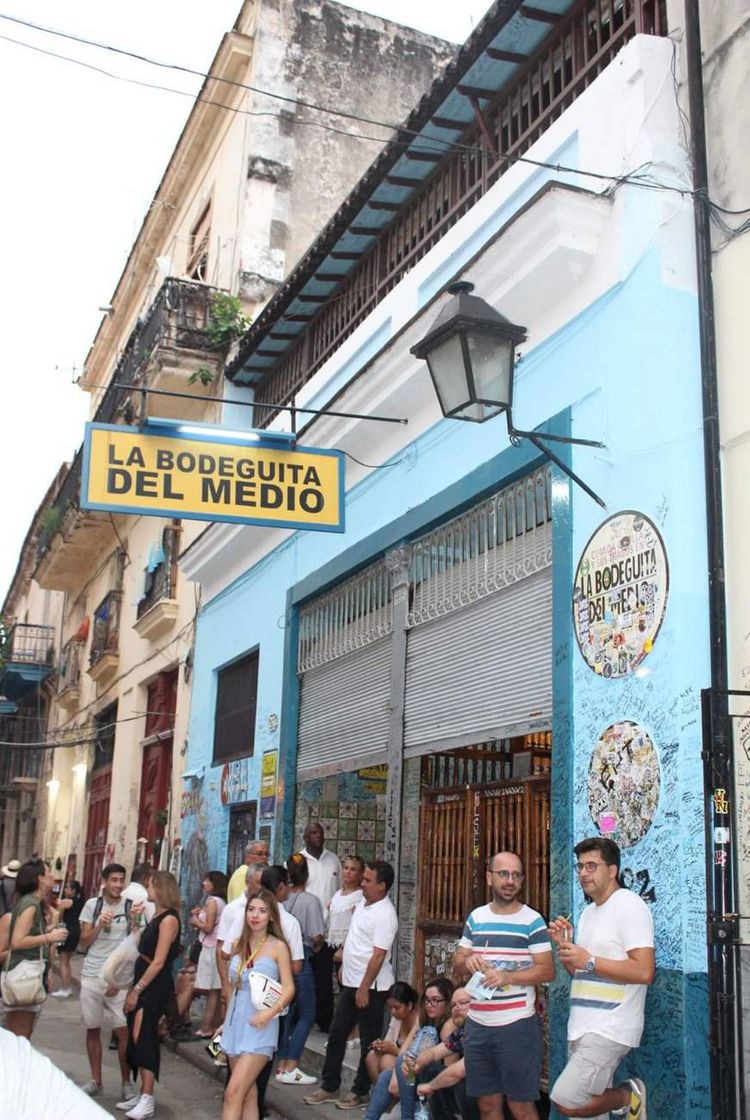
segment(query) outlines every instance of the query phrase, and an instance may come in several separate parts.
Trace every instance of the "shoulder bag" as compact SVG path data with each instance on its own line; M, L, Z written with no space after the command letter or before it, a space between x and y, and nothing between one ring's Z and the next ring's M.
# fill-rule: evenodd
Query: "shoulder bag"
M18 1009L37 1006L44 1002L47 994L44 984L44 975L46 966L41 945L39 945L39 960L22 960L10 968L13 953L10 948L0 980L0 988L3 1002L7 1008ZM16 916L14 915L10 926L9 943L12 939ZM39 922L41 924L41 906L37 910Z

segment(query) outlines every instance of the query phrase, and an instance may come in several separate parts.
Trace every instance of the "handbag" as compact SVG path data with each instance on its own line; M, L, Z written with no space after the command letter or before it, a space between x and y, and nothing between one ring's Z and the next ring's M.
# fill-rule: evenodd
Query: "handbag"
M41 945L39 945L39 960L22 960L11 968L12 950L8 951L5 966L0 977L0 991L3 1002L7 1008L36 1007L45 1001L47 994L44 983L46 966ZM9 945L11 941L15 919L14 914L9 933ZM38 916L41 924L41 909L39 907Z
M142 931L138 930L128 934L106 960L102 966L100 976L109 986L121 989L128 989L133 986L135 963L139 956L138 945Z
M248 978L251 1001L254 1007L259 1010L274 1007L280 999L283 993L282 985L259 971L251 970Z

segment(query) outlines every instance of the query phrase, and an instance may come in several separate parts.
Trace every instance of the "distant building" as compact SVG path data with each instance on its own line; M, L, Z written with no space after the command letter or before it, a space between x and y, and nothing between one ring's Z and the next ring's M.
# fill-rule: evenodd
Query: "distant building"
M142 389L192 394L193 400L155 394L147 397L147 415L248 427L251 410L219 404L225 395L248 400L248 391L223 383L223 358L245 320L270 297L389 135L389 129L364 123L377 105L377 119L396 124L454 52L447 43L325 0L246 0L233 29L224 36L152 202L86 360L81 386L92 394L91 419L108 424L136 423L142 412ZM33 579L41 589L64 594L54 693L49 702L49 735L72 746L52 753L45 773L61 792L35 845L54 861L70 856L70 870L93 891L103 862L115 858L129 865L142 857L177 869L196 612L195 589L178 574L177 555L200 535L201 524L79 509L82 457L80 451L35 519Z

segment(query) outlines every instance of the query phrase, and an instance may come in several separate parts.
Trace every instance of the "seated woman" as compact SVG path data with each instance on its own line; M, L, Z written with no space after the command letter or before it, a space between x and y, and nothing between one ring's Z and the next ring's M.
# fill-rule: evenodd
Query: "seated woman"
M371 1081L375 1083L380 1073L386 1070L392 1070L407 1038L413 1031L417 1024L419 1015L418 1003L419 995L407 982L397 981L388 992L387 1005L390 1015L389 1026L383 1038L374 1041L366 1058L366 1064Z
M384 1069L376 1079L364 1120L377 1120L388 1111L394 1098L400 1099L402 1120L413 1120L416 1104L416 1075L414 1071L414 1062L418 1055L447 1038L453 1028L449 1013L453 986L446 977L438 977L427 982L420 1005L419 1019L405 1039L393 1069ZM428 1081L441 1067L430 1066L419 1076Z

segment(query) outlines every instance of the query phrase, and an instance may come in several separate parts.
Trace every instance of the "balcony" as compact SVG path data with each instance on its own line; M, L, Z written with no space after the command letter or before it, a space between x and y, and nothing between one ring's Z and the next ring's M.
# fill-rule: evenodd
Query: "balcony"
M57 699L58 706L69 712L75 710L79 702L80 688L81 642L71 637L63 647L59 669Z
M137 617L133 627L141 637L153 641L167 633L177 618L178 604L175 593L177 574L177 560L180 530L179 525L170 525L163 531L158 555L151 558L145 571L144 594L137 606Z
M4 652L5 662L2 674L2 690L7 702L16 702L34 690L53 671L55 634L54 627L23 623L16 623L9 632Z
M89 657L88 675L103 687L107 687L114 678L119 664L119 632L121 591L110 591L94 613L92 641Z
M194 282L171 279L165 281L148 312L132 332L93 418L100 423L133 423L140 407L137 389L142 386L155 389L193 393L196 400L154 396L149 398L149 415L204 420L213 385L218 384L224 353L212 344L211 315L216 289ZM81 586L96 569L103 555L114 548L118 541L109 512L79 510L82 469L82 448L78 451L53 503L42 517L37 540L36 581L44 588L71 591ZM203 370L212 381L204 388L190 386L189 378Z
M531 5L494 5L487 17L372 166L247 332L226 372L230 379L257 386L256 400L291 405L298 393L393 289L529 149L615 59L619 51L638 34L667 35L666 0L573 0L553 7L567 9L556 16ZM257 410L255 426L268 426L279 411L265 406ZM484 36L496 31L491 45L480 48ZM510 21L505 9L518 8ZM479 87L470 77L481 75Z
M213 303L218 290L201 283L170 278L164 282L146 316L138 322L128 341L94 418L103 423L132 422L136 414L134 394L115 385L139 387L195 394L195 401L173 398L150 397L148 405L149 414L185 420L199 420L205 418L206 399L210 399L210 385L217 381L223 365L224 351L212 342L211 324ZM190 378L203 368L213 379L206 388L191 387Z
M29 745L44 741L45 735L46 718L27 711L11 715L0 716L0 740L19 745L0 751L0 797L18 794L24 790L34 791L41 774L45 751Z

